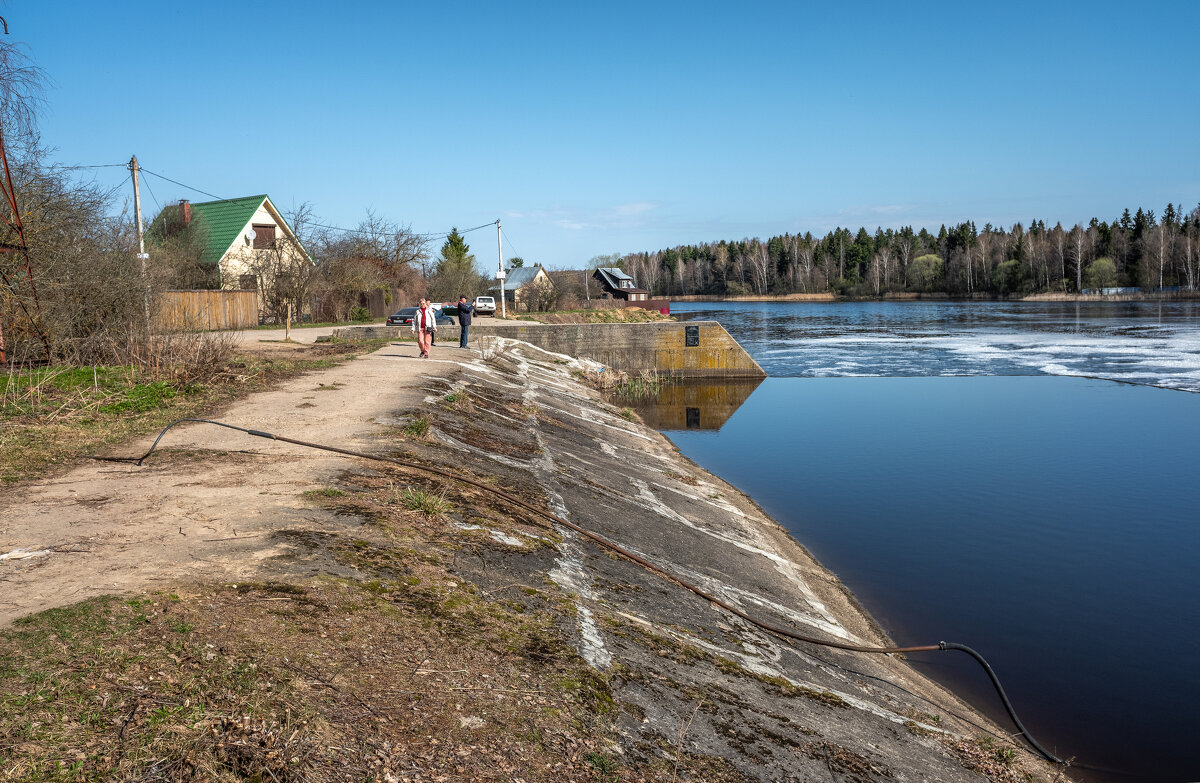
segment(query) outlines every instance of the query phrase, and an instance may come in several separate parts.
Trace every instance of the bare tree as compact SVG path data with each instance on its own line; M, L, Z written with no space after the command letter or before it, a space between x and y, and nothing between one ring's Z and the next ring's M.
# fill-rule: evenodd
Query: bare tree
M766 294L768 290L768 283L771 266L768 250L765 244L755 241L751 253L751 258L753 269L753 280L757 294Z
M1176 237L1174 225L1163 220L1151 228L1147 234L1146 241L1147 250L1146 257L1157 266L1158 288L1162 289L1164 285L1164 271L1171 257Z
M1062 228L1061 224L1057 224L1051 233L1060 264L1060 279L1065 292L1066 278L1066 263L1067 239L1066 234Z
M523 301L528 311L545 312L557 310L562 293L549 278L543 278L539 277L529 284L523 292Z
M812 291L813 286L814 252L812 245L805 241L798 249L797 256L801 269L803 282L802 287L805 293Z
M719 243L715 248L713 261L714 275L719 274L721 279L721 290L723 294L727 290L730 261L728 246L723 243Z
M875 263L871 267L878 267L881 280L881 284L876 283L876 295L888 290L893 260L893 252L891 247L884 245L876 255Z
M374 292L382 292L385 303L394 304L394 292L407 301L415 301L417 297L427 293L427 284L421 266L428 257L427 241L408 227L383 218L371 212L351 232L320 227L305 204L291 214L296 221L293 225L298 237L316 263L315 276L308 288L311 298L320 300L319 316L346 321L353 309L366 304L367 298Z
M906 232L900 238L896 245L901 267L902 287L906 289L908 284L907 275L908 267L913 258L915 242L910 232Z
M1082 292L1083 268L1085 264L1085 254L1088 244L1085 230L1077 223L1071 230L1068 236L1069 244L1069 254L1073 262L1076 274L1076 292Z
M23 330L38 336L48 360L52 351L36 289L34 269L22 216L24 209L18 201L9 160L10 153L26 152L31 158L38 148L34 122L43 105L43 92L46 82L43 72L28 59L21 45L0 40L0 157L4 162L3 179L0 184L6 203L1 206L3 226L0 230L0 240L12 251L1 254L0 263L0 359L7 358L5 332L11 333L19 312Z
M43 70L31 62L22 44L0 40L0 128L5 144L13 144L34 135L36 120L44 107L44 91L48 82Z
M1181 261L1188 290L1196 290L1197 280L1200 275L1200 236L1200 205L1188 217L1182 232L1183 250Z
M297 318L303 315L314 287L319 279L317 268L298 241L287 236L276 238L272 247L255 251L247 266L256 279L261 298L261 316L269 322L283 323L290 313Z

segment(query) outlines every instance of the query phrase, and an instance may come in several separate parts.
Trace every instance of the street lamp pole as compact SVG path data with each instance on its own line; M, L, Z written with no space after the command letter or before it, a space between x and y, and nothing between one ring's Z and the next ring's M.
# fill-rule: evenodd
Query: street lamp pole
M505 280L506 274L503 265L502 243L501 232L501 224L498 218L496 224L497 228L498 250L498 270L497 277L500 289L501 309L501 315L502 319L506 318L506 303Z

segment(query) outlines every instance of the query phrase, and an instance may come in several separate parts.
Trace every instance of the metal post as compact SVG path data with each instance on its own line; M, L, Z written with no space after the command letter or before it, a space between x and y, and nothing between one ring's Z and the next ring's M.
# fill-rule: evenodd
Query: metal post
M144 312L147 329L149 328L150 314L150 302L151 294L146 262L149 255L145 252L144 237L144 232L141 207L139 181L138 176L139 168L135 154L128 165L132 173L136 227L138 240L138 256L143 283L145 287L144 302Z
M506 308L505 271L503 267L502 241L501 238L501 224L498 218L496 222L497 227L498 249L498 281L500 285L500 295L501 301L502 319L506 319Z
M41 309L34 278L33 270L20 213L15 196L4 140L4 129L0 123L0 163L2 163L4 175L4 185L0 187L6 198L10 217L2 218L17 235L18 245L0 245L0 252L20 252L24 263L16 272L24 271L29 283L32 300L37 318L29 309L18 293L12 280L0 269L0 280L15 300L17 305L25 315L31 328L38 334L45 350L46 360L51 362L52 356L49 339L40 322Z

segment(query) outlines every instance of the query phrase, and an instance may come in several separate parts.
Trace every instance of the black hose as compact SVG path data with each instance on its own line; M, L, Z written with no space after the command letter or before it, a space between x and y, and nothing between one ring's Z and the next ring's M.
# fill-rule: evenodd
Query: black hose
M436 467L391 457L371 454L299 440L212 420L184 418L167 425L142 457L92 457L99 460L134 463L139 466L153 453L168 430L183 422L206 423L242 432L249 435L360 458L391 463L405 468L416 469L475 487L523 508L553 523L569 528L651 572L700 596L763 630L780 637L811 644L861 653L884 654L954 650L967 653L981 665L993 684L1007 713L1026 741L1046 760L1060 765L1066 762L1047 750L1034 739L1019 719L994 670L978 652L964 645L942 641L935 645L896 647L866 647L803 635L778 625L752 617L741 609L676 576L614 542L493 486Z
M1020 733L1032 747L1038 751L1046 760L1063 765L1065 762L1047 750L1035 740L1025 727L1018 717L999 680L993 669L980 653L967 646L951 642L943 642L939 643L940 649L961 651L969 655L979 663L992 682L1008 714Z

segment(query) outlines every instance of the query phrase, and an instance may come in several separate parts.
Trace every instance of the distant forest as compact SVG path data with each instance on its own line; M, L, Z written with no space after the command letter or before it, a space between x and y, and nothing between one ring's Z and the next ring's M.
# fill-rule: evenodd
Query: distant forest
M1009 229L966 222L931 235L926 229L875 230L839 228L820 238L807 234L682 246L621 256L621 266L655 296L821 293L871 297L897 292L938 292L956 296L999 297L1045 292L1080 292L1091 289L1137 286L1145 290L1196 289L1200 279L1200 205L1187 213L1170 203L1158 218L1153 210L1128 211L1110 223L1093 218L1087 225L1047 227L1045 221L1034 219L1028 226L1018 223Z

